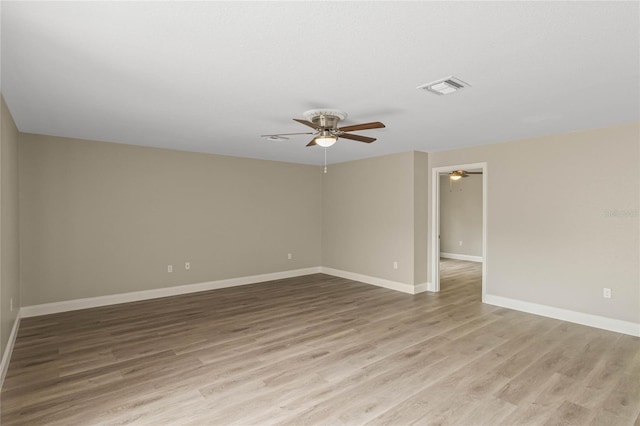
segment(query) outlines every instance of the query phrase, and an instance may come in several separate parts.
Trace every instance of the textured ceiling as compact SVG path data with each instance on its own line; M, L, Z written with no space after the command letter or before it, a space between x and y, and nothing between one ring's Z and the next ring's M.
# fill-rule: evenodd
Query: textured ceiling
M378 138L372 145L342 139L327 151L330 163L411 150L437 151L638 121L640 114L640 16L637 2L21 2L2 1L1 89L21 131L319 165L325 160L321 147L305 148L310 136L292 136L288 141L267 141L258 135L308 130L291 119L312 108L338 108L350 114L342 125L379 120L388 128L357 133ZM473 86L449 96L436 96L415 87L452 74Z

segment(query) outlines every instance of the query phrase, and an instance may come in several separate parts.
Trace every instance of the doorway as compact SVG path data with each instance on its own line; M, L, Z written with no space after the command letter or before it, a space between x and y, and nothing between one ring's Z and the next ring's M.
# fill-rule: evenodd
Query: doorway
M440 215L441 207L441 179L449 179L449 173L461 170L476 170L482 173L482 240L481 244L482 250L482 254L480 258L482 262L482 300L484 303L486 291L487 253L487 190L488 184L487 163L471 163L432 168L432 194L431 213L432 221L431 244L431 281L429 286L429 290L435 292L440 292L440 266L441 244L441 219Z

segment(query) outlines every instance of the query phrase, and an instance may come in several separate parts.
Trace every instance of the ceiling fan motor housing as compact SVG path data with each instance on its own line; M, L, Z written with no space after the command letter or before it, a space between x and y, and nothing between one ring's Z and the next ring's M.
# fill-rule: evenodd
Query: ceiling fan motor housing
M316 109L314 110L305 111L303 114L307 120L311 122L317 126L322 129L336 129L339 121L346 119L347 114L339 110Z

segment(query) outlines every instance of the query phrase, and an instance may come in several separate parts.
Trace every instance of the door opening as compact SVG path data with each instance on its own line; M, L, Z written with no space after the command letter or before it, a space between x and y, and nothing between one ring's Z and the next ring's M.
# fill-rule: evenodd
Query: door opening
M470 256L463 255L457 258L465 260L482 261L482 300L484 303L486 291L487 253L487 231L487 190L488 184L487 167L487 163L473 163L432 168L432 194L431 213L432 221L430 266L431 272L431 277L429 290L436 292L440 292L440 260L443 242L441 238L441 222L442 192L441 188L442 183L441 179L450 179L450 173L458 171L474 171L481 174L482 180L482 197L481 242L477 242L480 255ZM456 258L456 256L449 253L446 256ZM446 241L443 245L447 246ZM463 176L459 179L465 179ZM455 181L451 186L455 185Z

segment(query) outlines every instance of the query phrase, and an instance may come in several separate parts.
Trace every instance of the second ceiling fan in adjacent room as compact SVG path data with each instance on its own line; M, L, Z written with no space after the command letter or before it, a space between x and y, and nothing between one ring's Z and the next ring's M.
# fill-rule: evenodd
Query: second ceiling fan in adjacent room
M444 173L448 175L449 175L451 181L456 181L470 176L471 175L481 175L484 173L480 172L470 172L463 170L457 170L449 173Z

